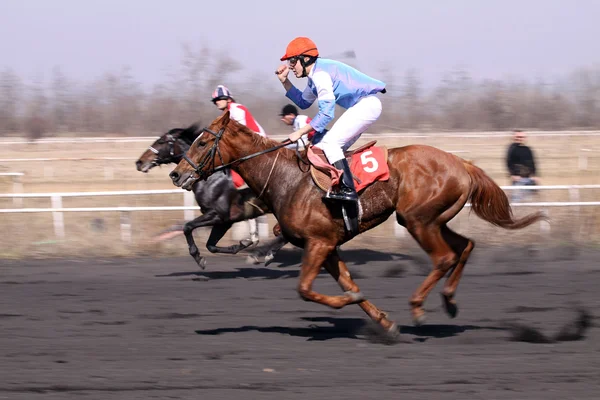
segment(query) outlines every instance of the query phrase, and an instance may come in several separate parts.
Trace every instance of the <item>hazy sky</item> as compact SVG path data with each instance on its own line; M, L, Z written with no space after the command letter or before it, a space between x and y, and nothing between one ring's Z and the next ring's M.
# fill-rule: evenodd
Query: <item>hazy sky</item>
M538 77L550 78L566 74L578 67L600 65L600 0L419 0L357 1L355 6L348 0L307 1L239 0L216 1L200 0L0 0L0 68L11 67L26 80L43 73L47 78L53 66L60 66L69 77L79 80L91 80L106 72L129 66L135 79L147 84L165 81L164 72L180 64L183 42L198 48L203 44L215 49L227 50L248 69L272 76L288 42L296 36L310 36L317 44L323 56L354 49L358 58L353 62L365 72L378 76L381 67L388 66L400 77L408 68L415 68L428 83L440 81L443 73L462 66L476 78L501 78L514 75L530 79Z

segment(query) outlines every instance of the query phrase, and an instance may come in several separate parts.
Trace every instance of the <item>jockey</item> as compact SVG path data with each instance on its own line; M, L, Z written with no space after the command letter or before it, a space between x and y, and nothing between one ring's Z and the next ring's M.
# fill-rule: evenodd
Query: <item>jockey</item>
M212 95L212 102L216 105L218 109L224 112L229 109L231 118L244 125L260 135L266 137L266 133L260 124L256 121L251 113L245 106L235 102L229 89L222 85L218 85Z
M284 123L293 127L293 131L297 131L299 129L303 127L311 122L311 118L305 115L299 115L296 107L291 104L286 104L282 109L280 114L281 119ZM300 147L303 148L313 137L316 131L312 130L311 131L303 135L301 139L302 146ZM296 144L290 144L287 148L296 148Z
M222 85L218 85L212 95L212 101L218 109L224 112L229 111L230 113L230 117L241 124L246 126L253 131L258 134L265 137L267 136L261 125L256 121L251 113L245 106L235 102L229 89ZM235 187L239 189L246 184L236 171L230 170Z
M317 47L311 39L304 37L297 37L288 44L285 55L279 60L288 62L277 69L276 74L286 90L286 96L302 109L308 108L317 100L319 109L318 113L307 125L291 134L288 139L295 141L313 129L319 133L317 139L313 138L313 145L324 152L330 164L342 172L339 186L331 190L324 198L336 200L357 202L358 198L349 165L343 153L357 141L361 134L379 118L382 110L381 102L376 94L386 92L384 82L377 80L343 63L328 59L320 58ZM302 92L289 81L288 75L291 68L297 78L308 78L307 86ZM327 132L325 128L334 119L335 104L347 109Z
M235 102L229 89L222 85L218 85L212 95L212 101L216 106L220 110L224 113L228 110L230 113L230 117L241 124L246 126L251 130L264 137L267 136L262 126L258 123L250 112L245 106ZM240 190L246 185L242 177L236 171L229 169L234 186ZM250 228L250 234L252 242L258 242L258 225L256 219L247 220Z

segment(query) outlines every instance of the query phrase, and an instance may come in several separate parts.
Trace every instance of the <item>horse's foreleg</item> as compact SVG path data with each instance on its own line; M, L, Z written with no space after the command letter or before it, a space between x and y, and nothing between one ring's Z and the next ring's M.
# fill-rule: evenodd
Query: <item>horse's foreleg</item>
M447 279L442 292L442 297L445 309L449 316L453 318L457 315L458 309L456 302L454 299L457 287L462 276L463 270L468 258L474 247L474 242L471 240L462 236L451 230L446 226L442 226L442 236L451 247L457 255L460 255L458 262Z
M365 300L360 292L347 291L343 296L330 296L320 294L312 290L312 284L319 273L322 265L329 256L331 252L335 250L335 245L328 245L316 240L307 244L305 248L302 264L298 289L299 296L307 301L311 301L326 305L330 307L338 309L350 304L358 303Z
M204 257L200 256L200 254L193 237L193 231L200 227L207 226L211 226L217 223L221 222L221 218L217 212L213 210L211 210L195 219L186 223L183 228L183 232L185 236L188 245L189 253L203 270L206 265L206 261Z
M411 234L427 252L433 261L433 269L419 288L415 291L410 300L410 304L412 308L412 314L415 324L419 325L423 323L425 319L425 313L422 306L426 298L437 283L457 262L457 256L442 237L439 226L429 225L430 226L416 225L409 225L408 229Z
M220 247L216 246L218 242L222 239L226 232L230 229L234 222L228 222L215 225L213 227L206 245L207 249L212 253L216 253L235 254L244 249L250 246L252 242L245 240L240 241L239 244L229 246L225 247Z
M338 251L334 251L327 259L324 264L325 267L332 276L338 283L341 288L346 292L361 293L358 285L354 282L346 265L339 257ZM369 317L386 331L393 335L399 334L395 323L387 318L387 314L379 309L369 301L366 300L359 303L358 304Z

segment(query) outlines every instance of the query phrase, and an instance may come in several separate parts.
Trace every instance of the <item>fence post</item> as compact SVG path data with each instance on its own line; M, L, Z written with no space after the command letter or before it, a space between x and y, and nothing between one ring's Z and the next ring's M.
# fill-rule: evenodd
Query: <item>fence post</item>
M550 223L547 221L544 220L540 221L540 232L546 236L550 234L551 228ZM544 208L541 212L545 215L543 216L549 217L549 210L548 208Z
M568 188L570 200L572 202L579 202L580 200L580 196L579 189L576 187L572 187L572 186ZM576 210L578 213L579 209L579 206L576 206Z
M580 205L576 205L574 211L576 223L576 227L573 232L573 240L579 241L580 233L581 222L580 213ZM580 202L580 196L579 189L572 186L568 188L570 200L572 202Z
M266 215L261 215L263 216L258 217L258 231L259 237L263 238L267 238L269 235L269 227L268 220Z
M190 207L194 206L195 202L195 198L194 193L193 191L184 190L183 194L184 198L184 207ZM185 209L187 210L184 210L184 220L187 221L193 220L195 216L194 210L189 209Z
M23 191L23 185L21 179L22 174L18 175L13 175L13 193L22 193ZM13 200L13 204L18 207L22 207L23 201L24 200L20 197L14 197Z
M240 221L242 222L237 222L233 224L230 230L231 234L231 239L235 241L238 241L249 237L250 235L249 222L247 221Z
M127 243L131 243L132 239L131 220L129 211L121 211L120 220L121 234L121 240Z
M64 224L63 213L59 211L52 211L54 225L55 235L62 240L65 236L65 231ZM52 208L58 209L62 209L62 200L61 196L56 195L52 195L51 198Z

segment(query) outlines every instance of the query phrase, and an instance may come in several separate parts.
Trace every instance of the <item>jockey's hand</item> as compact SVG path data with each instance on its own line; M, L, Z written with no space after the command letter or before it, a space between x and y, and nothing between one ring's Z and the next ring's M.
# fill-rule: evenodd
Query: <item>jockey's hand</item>
M297 141L304 135L313 130L312 126L310 124L306 124L306 125L290 134L288 137L292 142L296 142Z
M288 136L288 138L291 142L295 142L299 140L302 136L303 134L299 129Z
M290 71L288 66L285 64L283 64L279 66L275 72L277 76L281 83L283 83L288 79L288 75Z

